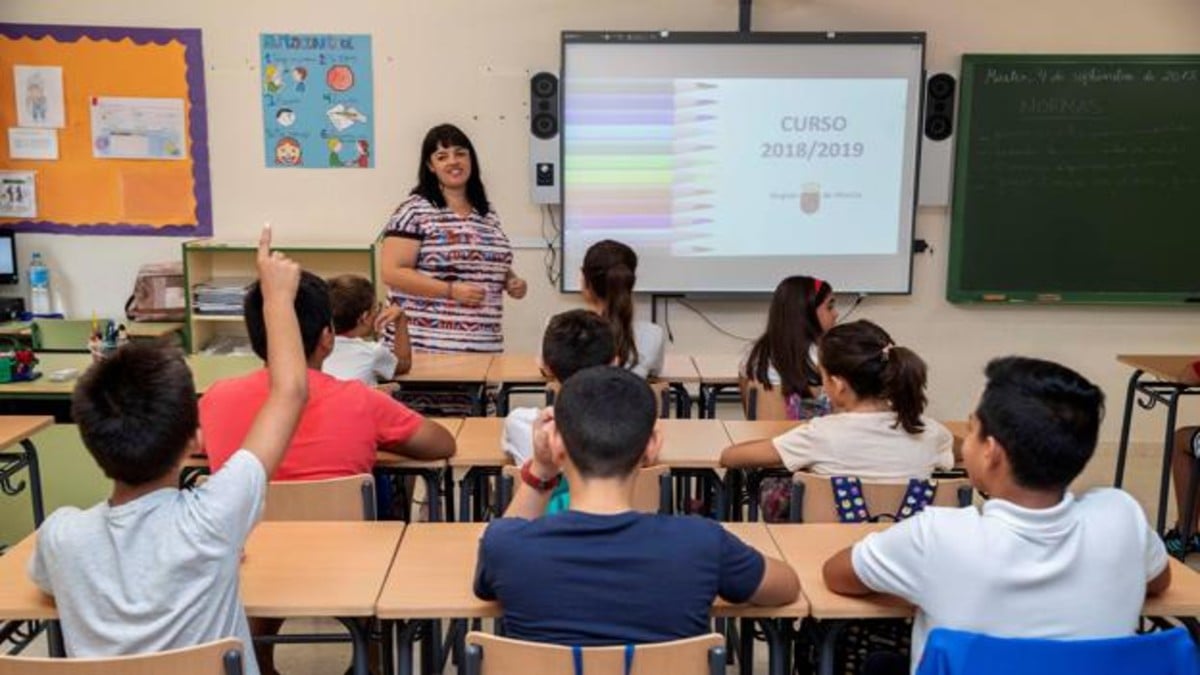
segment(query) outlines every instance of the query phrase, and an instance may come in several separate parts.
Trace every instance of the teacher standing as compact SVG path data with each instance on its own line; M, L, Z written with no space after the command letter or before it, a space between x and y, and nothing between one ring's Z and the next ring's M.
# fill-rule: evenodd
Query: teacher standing
M525 296L528 284L512 271L513 250L486 195L476 151L468 137L454 125L442 124L429 130L422 145L417 184L393 214L384 228L382 251L382 281L387 285L391 304L400 306L407 315L413 349L428 352L500 352L503 347L502 321L504 293L518 300ZM383 338L390 344L390 333Z

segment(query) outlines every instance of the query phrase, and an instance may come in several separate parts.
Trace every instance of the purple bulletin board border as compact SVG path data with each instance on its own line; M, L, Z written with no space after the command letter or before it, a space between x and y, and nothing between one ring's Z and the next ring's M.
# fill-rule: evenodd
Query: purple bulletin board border
M176 40L184 45L186 74L190 109L189 124L193 173L193 192L196 203L196 224L160 226L131 223L101 223L85 225L68 225L51 221L22 220L4 224L2 228L25 232L41 232L88 235L119 235L199 237L211 237L213 228L209 160L206 97L201 33L200 29L181 29L0 23L0 34L11 39L50 37L59 42L76 42L83 38L101 41L119 41L127 38L139 45L154 43L164 45Z

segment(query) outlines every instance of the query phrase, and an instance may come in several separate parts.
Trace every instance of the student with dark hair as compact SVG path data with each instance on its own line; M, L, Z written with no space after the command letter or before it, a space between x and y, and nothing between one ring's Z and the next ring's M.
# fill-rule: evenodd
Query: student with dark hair
M525 296L528 284L512 270L512 249L483 186L481 164L472 141L458 128L447 123L430 128L423 141L418 166L418 180L409 197L392 214L382 233L381 278L388 287L391 304L401 307L407 313L413 347L420 352L499 352L503 349L502 316L504 293L517 300ZM385 331L384 340L390 347L393 333Z
M581 270L583 298L589 308L607 319L612 327L617 353L618 365L627 368L642 377L656 375L662 368L665 355L665 338L663 330L653 323L634 320L634 307L633 296L638 260L636 253L628 245L612 240L602 240L590 246L586 253Z
M553 316L546 326L542 342L541 367L551 385L560 384L579 371L589 367L613 364L616 358L613 334L608 321L593 312L581 309L569 311ZM506 418L502 438L502 446L519 466L533 455L533 427L542 409L533 406L512 409ZM556 489L550 500L548 512L564 511L568 503L567 485L564 481Z
M68 657L105 657L148 653L188 647L228 637L240 638L245 648L245 673L259 673L239 592L240 552L262 511L267 479L282 459L308 395L302 341L293 307L300 275L299 266L278 253L270 254L270 230L264 230L257 254L263 330L270 335L269 367L263 378L266 392L235 444L240 449L200 487L186 491L177 490L178 474L184 458L199 446L196 392L190 370L178 351L136 342L123 347L108 359L92 366L78 382L72 398L72 413L88 451L113 483L111 498L85 511L70 507L59 508L41 525L28 572L38 587L55 598Z
M800 583L789 565L763 556L727 532L720 524L706 519L637 513L631 505L637 467L654 462L662 442L656 423L657 401L646 382L623 368L602 365L579 371L566 380L552 410L544 410L534 429L534 455L522 466L520 483L505 516L491 523L480 542L475 591L480 598L501 602L507 635L520 639L582 646L654 643L709 633L709 612L716 595L732 602L779 605L795 601ZM570 511L542 518L550 493L562 476L569 480L571 497ZM571 611L564 611L563 599L569 599Z
M926 367L922 359L910 349L896 345L886 331L867 320L836 325L823 335L818 349L824 390L832 405L834 414L816 418L774 439L744 443L725 448L720 459L724 467L764 467L782 463L791 471L805 470L826 475L852 476L867 480L902 481L912 478L928 478L935 470L954 468L953 437L943 425L923 417L925 405Z
M321 367L323 371L340 379L361 381L369 386L376 386L379 382L391 380L411 370L411 345L408 335L406 314L395 304L382 309L377 299L374 286L368 279L355 275L341 275L328 281L335 339L332 351ZM375 338L389 330L393 337L391 349Z
M929 508L840 552L824 565L825 583L834 592L855 595L878 592L899 596L919 607L913 627L912 664L918 664L930 629L942 627L1008 637L1071 639L1116 637L1135 633L1146 594L1158 594L1171 583L1166 551L1134 498L1117 489L1093 489L1076 498L1067 489L1093 455L1103 410L1103 392L1079 374L1054 362L1010 356L992 361L986 368L987 384L970 422L962 453L973 487L990 497L981 507Z
M838 317L832 286L825 281L807 276L790 276L781 281L775 289L769 309L766 330L754 344L741 368L740 377L759 384L769 392L778 386L787 404L789 418L799 420L820 416L829 413L829 402L821 393L821 376L818 367L818 342L821 336L835 325Z
M314 480L371 472L379 449L422 460L438 460L454 454L454 438L440 425L424 418L386 394L355 380L340 380L320 371L334 346L329 288L323 279L303 271L295 301L308 369L309 399L286 459L272 476L272 480ZM266 394L266 369L215 383L200 401L200 419L206 453L211 467L218 470L236 449L257 408ZM267 335L263 329L262 292L257 284L248 291L244 304L244 319L253 349L260 357L267 358Z

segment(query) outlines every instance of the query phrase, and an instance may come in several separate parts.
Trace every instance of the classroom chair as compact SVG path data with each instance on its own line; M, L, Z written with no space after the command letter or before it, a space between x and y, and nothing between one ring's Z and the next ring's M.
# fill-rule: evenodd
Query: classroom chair
M1200 671L1200 653L1185 629L1181 628L1141 635L1104 639L1064 640L1004 638L941 628L931 630L916 675L1008 675L1015 672L1024 675L1060 675L1066 673L1086 673L1090 675L1197 675Z
M159 675L166 672L175 675L241 675L243 671L242 643L238 639L227 638L196 646L149 654L104 658L44 658L0 656L0 675Z
M726 666L725 638L717 633L663 643L606 647L581 648L520 641L472 631L466 638L465 675L495 675L515 673L527 675L647 675L665 673L676 675L724 675Z
M648 383L655 395L659 408L659 417L665 419L669 417L670 407L670 392L669 383L657 381L648 382ZM561 384L557 382L548 382L545 388L546 406L553 406L557 393L561 388Z
M831 477L804 472L797 472L793 480L789 518L790 522L827 523L840 521L835 504ZM868 512L874 515L892 515L898 512L907 489L907 483L886 483L874 481L861 481L861 487ZM961 507L970 506L973 499L973 490L968 479L964 478L937 479L937 489L931 506Z
M764 387L762 383L743 377L739 379L739 389L744 415L747 420L788 420L787 403L780 386L774 386L769 390Z
M349 521L376 520L376 508L374 478L370 473L338 478L308 481L273 481L269 482L263 520L278 521Z
M31 339L34 352L89 352L88 342L93 333L93 321L89 319L38 319L31 324ZM95 325L103 334L112 322L106 319L97 320Z
M655 513L670 514L672 510L672 491L669 467L662 465L640 468L635 479L633 502L635 510L645 513ZM514 488L520 474L520 467L507 466L503 468L499 486L499 508L501 512L506 509L512 497L515 493Z

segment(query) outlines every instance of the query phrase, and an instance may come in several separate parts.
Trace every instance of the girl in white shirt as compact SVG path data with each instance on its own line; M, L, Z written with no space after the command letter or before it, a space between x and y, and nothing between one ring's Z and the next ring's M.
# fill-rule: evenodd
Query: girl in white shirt
M832 327L820 340L819 355L823 389L833 405L834 414L817 418L774 439L733 445L722 452L721 463L727 467L768 467L782 463L791 471L805 470L824 475L854 476L866 480L903 482L911 478L928 478L935 470L953 468L952 436L944 426L921 416L926 405L926 365L911 349L897 346L883 328L864 320Z
M583 299L592 311L608 319L614 335L617 352L617 364L642 377L654 376L660 372L664 362L665 342L663 329L653 323L633 320L633 295L638 259L636 253L626 244L612 240L603 240L592 245L586 252L581 270Z

